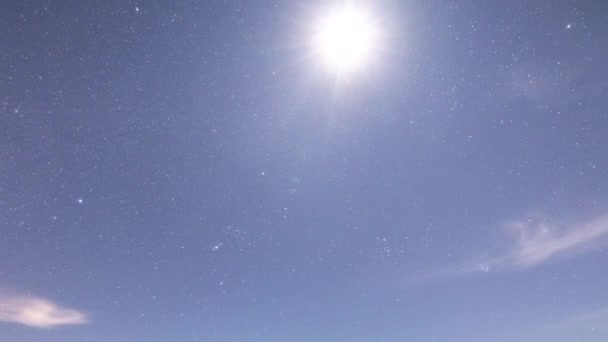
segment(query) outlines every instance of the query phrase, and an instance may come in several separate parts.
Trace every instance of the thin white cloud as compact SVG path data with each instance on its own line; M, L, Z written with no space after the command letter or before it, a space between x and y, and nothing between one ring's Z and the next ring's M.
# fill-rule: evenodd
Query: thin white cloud
M504 225L504 235L495 240L497 248L492 251L483 251L483 256L478 256L446 268L440 268L425 274L419 274L406 281L407 284L415 285L468 274L525 270L544 264L570 258L594 251L601 247L608 246L608 215L602 215L585 221L581 221L573 224L568 227L559 227L550 223L547 219L535 219L515 220Z
M47 328L66 325L71 325L84 324L88 322L87 314L71 309L63 307L51 301L45 299L26 296L10 295L0 294L0 321L25 325L30 327L39 328Z
M602 216L589 221L576 224L567 230L561 231L544 223L531 224L530 222L513 222L507 228L516 234L516 241L508 255L503 257L500 262L511 268L524 269L557 259L571 257L585 253L608 243L608 216Z

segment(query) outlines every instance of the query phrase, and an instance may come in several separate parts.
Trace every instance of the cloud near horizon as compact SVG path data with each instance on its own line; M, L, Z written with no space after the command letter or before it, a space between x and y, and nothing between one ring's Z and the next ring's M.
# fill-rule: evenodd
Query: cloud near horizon
M558 338L574 340L596 341L600 340L605 341L608 337L608 307L597 309L594 311L582 312L567 318L548 325L539 331L537 333L535 340L555 340Z
M598 310L582 314L567 321L560 326L563 328L574 328L583 329L589 331L601 331L608 334L608 308Z
M86 314L75 310L63 307L49 300L34 297L13 295L0 294L0 322L14 323L36 328L48 328L67 325L73 325L84 324L88 322L88 318Z

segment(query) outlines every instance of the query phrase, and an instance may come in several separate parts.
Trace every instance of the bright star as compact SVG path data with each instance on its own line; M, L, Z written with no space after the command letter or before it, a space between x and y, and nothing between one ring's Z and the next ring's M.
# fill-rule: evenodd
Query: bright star
M372 19L369 12L364 9L350 5L344 5L330 10L320 18L314 31L312 43L315 54L319 56L328 69L339 74L354 71L361 69L370 63L378 47L379 39L379 30L376 24Z

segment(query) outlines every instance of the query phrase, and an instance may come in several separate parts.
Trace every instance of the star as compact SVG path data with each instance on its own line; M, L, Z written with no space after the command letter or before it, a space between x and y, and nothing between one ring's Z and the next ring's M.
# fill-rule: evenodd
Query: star
M363 69L369 64L378 47L379 35L379 29L367 9L350 5L342 5L329 10L317 21L312 40L314 52L322 61L329 71L341 74Z

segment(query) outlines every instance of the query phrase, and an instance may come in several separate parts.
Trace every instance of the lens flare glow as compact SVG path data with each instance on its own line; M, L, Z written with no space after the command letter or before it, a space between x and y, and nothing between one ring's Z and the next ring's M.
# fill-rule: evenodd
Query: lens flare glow
M316 53L321 56L322 60L330 70L338 72L346 72L360 69L369 63L374 51L377 47L378 29L367 12L360 8L349 6L334 9L321 19L315 33L313 41L314 48Z

